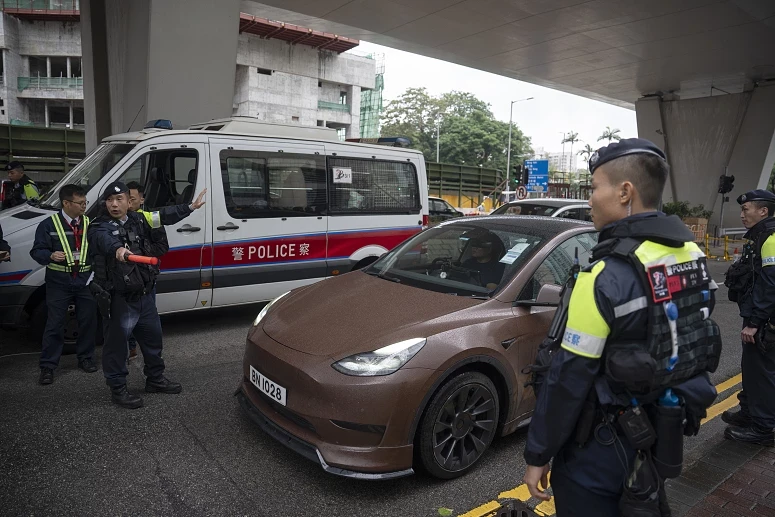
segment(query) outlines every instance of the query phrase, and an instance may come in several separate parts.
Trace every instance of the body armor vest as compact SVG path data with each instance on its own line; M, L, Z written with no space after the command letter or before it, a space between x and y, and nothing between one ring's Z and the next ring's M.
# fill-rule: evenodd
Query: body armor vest
M629 262L637 272L646 292L648 317L647 335L645 340L630 340L622 337L607 343L604 355L604 372L614 390L649 397L702 373L715 371L718 365L722 343L718 326L710 317L710 276L704 255L694 246L687 245L682 248L670 248L648 241L642 241L631 238L621 238L601 243L595 250L595 260L607 256L616 256ZM677 311L670 316L668 304L672 304Z
M151 292L155 284L155 280L158 273L158 268L150 265L131 262L120 262L113 256L97 256L94 261L95 278L107 290L122 294L131 299L138 298ZM111 231L121 242L123 246L134 254L143 255L145 251L145 237L138 232L137 223L130 218L123 226L115 220L106 223L111 227Z
M761 261L761 252L762 246L769 236L775 233L775 216L764 221L763 229L757 232L743 247L741 258L730 266L725 275L725 286L728 287L728 294L730 301L737 302L743 297L747 295L751 292L756 277L761 271L762 266Z

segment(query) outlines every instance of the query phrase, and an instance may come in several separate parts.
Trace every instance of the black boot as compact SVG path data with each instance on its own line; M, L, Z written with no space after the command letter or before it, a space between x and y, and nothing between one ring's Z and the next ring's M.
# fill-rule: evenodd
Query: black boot
M737 411L728 410L723 412L721 416L722 421L733 426L740 427L749 427L752 423L750 415L746 412L741 409Z
M120 385L111 387L111 395L113 402L122 407L130 409L134 409L142 407L143 401L141 398L128 392L126 385Z
M752 423L749 427L743 427L731 426L726 428L724 434L725 438L740 442L753 444L771 447L775 446L775 432L770 428L764 428Z
M40 368L39 384L44 385L53 384L53 369L45 367Z
M150 393L157 393L177 394L182 391L182 384L171 381L163 376L155 379L147 378L145 390Z

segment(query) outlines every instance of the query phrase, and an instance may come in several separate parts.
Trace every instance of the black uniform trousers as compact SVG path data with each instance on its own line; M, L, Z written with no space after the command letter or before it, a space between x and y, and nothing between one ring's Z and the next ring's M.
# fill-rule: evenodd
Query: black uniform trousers
M79 362L87 359L94 360L96 332L97 328L97 305L88 287L81 282L73 282L71 273L47 271L45 287L46 291L47 318L42 341L42 349L39 363L40 367L54 369L58 366L64 344L64 330L68 314L68 309L71 304L75 305L79 333L77 337L77 357Z
M138 339L144 361L144 373L147 378L156 379L164 375L165 365L162 356L162 332L160 320L155 303L155 297L149 293L132 302L122 295L113 293L111 299L111 310L110 319L106 326L107 330L103 351L103 371L108 385L112 387L126 384L128 349L128 338L133 333Z
M738 395L741 411L751 417L754 424L760 427L771 429L775 429L775 349L767 354L761 351L757 345L750 343L742 343L742 383L743 389ZM744 319L743 328L748 327L748 320Z

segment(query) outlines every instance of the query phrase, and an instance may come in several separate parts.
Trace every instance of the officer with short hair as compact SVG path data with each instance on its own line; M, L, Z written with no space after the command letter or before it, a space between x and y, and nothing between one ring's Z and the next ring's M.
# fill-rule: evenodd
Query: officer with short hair
M128 337L134 331L138 338L145 364L146 392L181 393L181 384L169 380L164 376L165 364L162 358L162 329L153 294L158 268L154 266L128 261L127 257L133 254L161 258L168 250L168 245L158 232L153 232L145 217L129 210L129 190L123 182L113 182L106 187L102 197L107 213L94 221L90 227L89 236L94 252L94 265L93 294L103 301L109 295L109 307L107 331L103 348L103 370L107 383L110 387L113 402L122 407L133 409L141 407L144 402L139 396L129 393L126 385L127 369Z
M149 225L153 228L153 231L158 232L163 236L166 242L167 237L164 226L176 224L190 215L196 210L202 207L206 203L203 199L208 189L204 189L198 196L197 199L190 204L182 204L171 206L160 207L158 211L154 211L150 212L143 209L144 201L144 187L138 182L132 181L126 184L129 192L130 211L136 212L144 216ZM129 360L134 359L137 355L137 341L133 333L129 338L128 342L129 346Z
M592 264L579 272L570 294L564 333L550 355L537 358L549 357L536 387L537 397L524 454L528 466L524 479L532 496L546 501L550 497L537 486L548 487L549 461L554 458L551 479L558 517L578 516L669 515L663 480L680 474L684 434L694 434L717 393L706 372L716 369L722 347L718 327L709 317L714 305L713 290L717 288L707 272L704 256L685 224L679 218L657 211L669 170L664 153L649 140L627 138L600 149L589 160L593 191L589 203L594 224L600 232L598 245L592 250Z
M775 229L775 194L762 189L747 192L736 199L741 206L741 220L748 232L743 237L749 241L744 245L741 258L730 267L726 275L725 285L729 288L729 299L738 303L740 315L743 319L742 342L742 379L743 389L738 395L741 408L737 411L727 410L722 415L722 420L731 425L725 431L725 437L732 440L768 446L775 446L775 331L775 326L770 321L775 311L775 266Z
M38 200L40 196L38 185L25 174L23 163L16 161L12 161L6 165L5 170L7 171L9 180L13 183L13 188L9 197L3 203L2 209L9 208L20 205L30 200Z
M35 239L29 255L38 263L46 267L45 280L47 314L46 325L43 333L39 383L44 385L53 383L53 373L59 362L64 343L64 329L70 303L75 305L79 332L77 340L78 367L89 374L98 371L94 361L97 320L97 307L87 285L92 265L89 255L90 242L88 236L90 221L85 214L87 203L83 186L68 184L59 189L59 198L62 205L62 210L43 220L37 227Z

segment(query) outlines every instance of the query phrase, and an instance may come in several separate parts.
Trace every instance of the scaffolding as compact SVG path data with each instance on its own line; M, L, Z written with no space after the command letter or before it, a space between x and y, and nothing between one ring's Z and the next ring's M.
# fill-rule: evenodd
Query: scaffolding
M382 99L384 86L385 58L384 54L369 54L367 57L376 61L376 70L375 85L374 89L362 91L361 96L360 121L360 138L379 138L379 133L380 119L383 107Z

